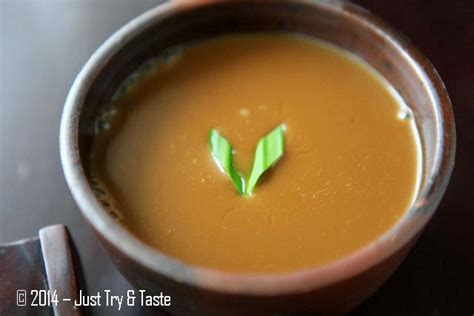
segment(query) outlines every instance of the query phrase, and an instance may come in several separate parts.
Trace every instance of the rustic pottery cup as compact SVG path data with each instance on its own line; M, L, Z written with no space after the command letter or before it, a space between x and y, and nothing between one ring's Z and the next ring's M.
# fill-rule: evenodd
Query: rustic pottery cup
M162 292L172 297L171 313L181 315L338 315L353 309L375 291L394 271L412 246L435 211L445 191L453 167L455 148L455 132L451 103L442 81L429 61L405 38L385 23L361 7L347 2L271 1L229 1L225 2L170 2L152 9L131 21L114 34L93 54L76 79L65 103L60 132L60 153L65 176L73 196L86 219L123 275L139 289L146 289L149 294ZM412 109L421 136L423 167L421 189L411 210L398 224L379 238L347 256L322 266L287 273L269 274L237 274L194 266L170 257L148 246L122 227L98 199L92 189L89 175L91 142L98 113L102 113L121 83L146 61L155 56L168 47L224 34L243 32L269 32L273 31L301 33L335 44L363 58L388 80Z

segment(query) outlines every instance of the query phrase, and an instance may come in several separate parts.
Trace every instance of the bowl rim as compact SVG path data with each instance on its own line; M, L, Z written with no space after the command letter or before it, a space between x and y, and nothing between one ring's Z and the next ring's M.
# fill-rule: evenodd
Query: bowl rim
M455 134L454 117L451 103L443 82L430 62L402 35L368 11L352 3L326 3L301 1L300 4L322 7L326 10L334 10L371 27L379 34L396 46L405 56L429 85L431 97L430 103L436 110L436 125L438 133L437 147L432 175L424 185L410 212L417 209L413 216L406 216L393 227L377 239L348 255L320 266L282 273L235 273L211 269L182 262L148 246L115 221L98 200L90 187L89 182L82 166L79 151L79 120L85 98L94 80L101 71L104 64L115 54L120 51L125 43L139 34L148 26L171 15L200 6L213 5L220 2L188 2L172 1L153 8L133 19L108 38L89 59L75 80L66 99L60 124L60 151L61 161L66 180L72 194L83 215L98 233L123 254L145 268L181 283L200 288L225 293L267 296L298 293L321 288L350 278L376 265L392 255L417 236L434 213L446 189L454 165L455 147Z

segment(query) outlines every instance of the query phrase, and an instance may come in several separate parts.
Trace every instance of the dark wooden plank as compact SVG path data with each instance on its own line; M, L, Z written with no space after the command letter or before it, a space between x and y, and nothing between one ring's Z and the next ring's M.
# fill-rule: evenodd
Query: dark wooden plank
M28 239L0 246L0 315L52 315L52 309L49 307L39 307L31 308L32 297L31 290L47 290L48 288L43 266L41 250L39 239L39 237Z

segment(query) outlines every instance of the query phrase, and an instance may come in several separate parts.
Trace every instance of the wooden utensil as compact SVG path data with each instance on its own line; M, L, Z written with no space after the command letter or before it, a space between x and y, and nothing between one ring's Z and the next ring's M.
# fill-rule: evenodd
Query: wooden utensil
M69 315L83 315L83 309L74 306L74 302L79 296L79 283L83 284L81 277L78 257L66 226L60 225L55 225L40 229L38 237L16 241L11 243L0 245L0 315L54 315L58 316ZM53 302L52 298L57 299L57 303Z

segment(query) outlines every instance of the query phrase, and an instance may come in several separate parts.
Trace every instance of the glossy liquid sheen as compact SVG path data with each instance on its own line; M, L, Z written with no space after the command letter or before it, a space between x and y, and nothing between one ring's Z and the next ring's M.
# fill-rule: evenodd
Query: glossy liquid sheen
M190 264L229 271L268 273L290 271L318 266L347 255L377 238L396 224L405 214L413 202L417 189L420 170L418 135L413 120L390 86L366 64L344 51L324 43L293 35L263 34L228 36L188 46L172 57L162 61L115 103L118 113L111 123L111 128L96 137L93 172L112 197L110 203L121 222L142 240L170 256ZM258 140L280 123L287 124L284 158L262 178L251 197L239 196L226 175L218 169L210 154L208 139L209 129L216 128L229 140L235 150L234 163L247 179L252 167L254 151Z

